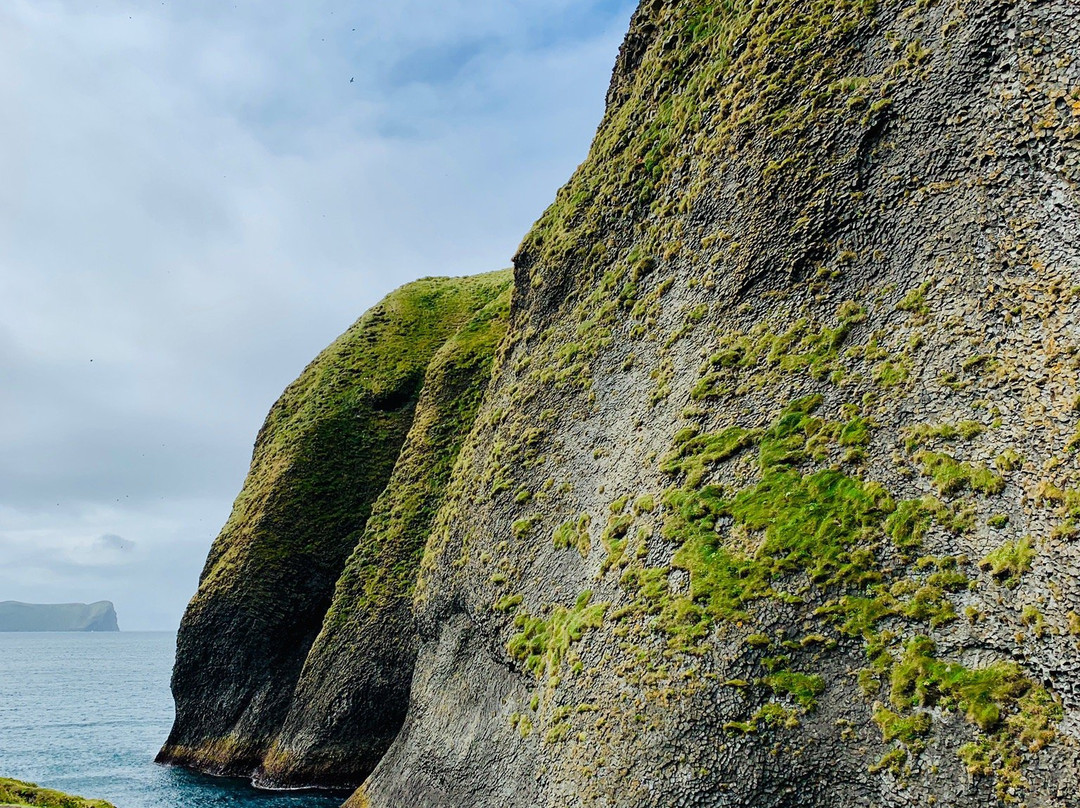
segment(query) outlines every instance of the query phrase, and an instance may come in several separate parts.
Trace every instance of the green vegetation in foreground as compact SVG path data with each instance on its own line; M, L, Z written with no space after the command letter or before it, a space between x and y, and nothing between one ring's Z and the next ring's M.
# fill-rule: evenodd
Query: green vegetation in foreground
M35 808L115 808L110 803L100 800L91 800L65 794L57 791L41 788L33 784L4 778L0 778L0 806L31 806Z

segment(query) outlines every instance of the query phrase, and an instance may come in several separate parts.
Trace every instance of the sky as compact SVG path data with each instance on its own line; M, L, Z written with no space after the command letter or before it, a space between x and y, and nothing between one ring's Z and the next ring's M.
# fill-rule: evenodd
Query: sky
M636 0L366 0L133 2L122 0L5 0L0 5L0 397L0 599L42 603L114 600L123 630L174 630L194 590L207 552L243 482L256 433L274 399L316 354L388 291L420 276L473 274L507 266L522 237L584 157L601 116L608 78Z

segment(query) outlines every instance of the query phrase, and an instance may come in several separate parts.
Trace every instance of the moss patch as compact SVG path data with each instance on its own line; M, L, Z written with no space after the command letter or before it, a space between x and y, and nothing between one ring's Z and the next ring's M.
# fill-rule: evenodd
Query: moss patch
M591 603L592 592L583 592L570 610L560 605L553 606L548 617L542 618L523 613L515 618L514 624L518 631L509 641L508 652L512 659L516 660L540 679L557 675L563 662L567 661L573 668L581 663L572 646L582 638L586 631L600 626L609 603Z
M796 659L812 648L837 646L826 638L829 631L863 640L870 666L859 674L859 683L870 700L887 688L892 708L879 707L873 715L886 743L895 744L871 769L903 772L925 747L925 738L934 730L930 708L959 711L978 733L972 747L999 765L998 789L1016 786L1023 749L1048 742L1059 714L1048 694L1015 665L1002 663L975 670L938 657L932 642L922 635L902 643L903 633L945 624L959 618L952 597L972 585L962 557L913 556L932 526L959 533L974 528L969 509L961 504L951 506L932 496L897 503L882 486L832 467L812 468L830 458L854 433L863 444L872 439L873 425L853 417L849 406L841 409L848 421L831 421L817 415L823 397L813 396L791 402L768 429L748 430L733 426L715 434L681 433L661 467L681 482L664 493L663 536L679 545L671 565L690 574L689 594L672 593L667 570L630 567L621 578L632 602L612 615L616 620L640 612L654 615L654 625L668 635L670 650L701 653L713 623L754 623L754 601L773 599L796 607L805 602L824 603L809 612L822 631L781 642L762 632L749 635L747 645L766 672L756 682L774 698L747 719L729 724L731 732L747 733L796 725L799 712L812 711L825 683ZM986 494L998 491L1004 480L988 470L924 451L918 457L949 494L966 487ZM1012 582L1029 567L1034 550L1024 541L1004 546L982 562L997 578ZM758 480L735 491L710 481L720 468L751 448L756 449ZM1034 725L1025 722L1029 703L1040 707ZM947 439L951 432L922 437ZM975 435L974 427L955 431Z

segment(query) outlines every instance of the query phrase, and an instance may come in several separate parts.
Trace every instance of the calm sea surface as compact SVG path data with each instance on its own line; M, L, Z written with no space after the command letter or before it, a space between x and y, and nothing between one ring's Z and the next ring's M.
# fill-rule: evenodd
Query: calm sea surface
M0 634L0 775L29 781L88 797L106 799L120 808L209 808L328 808L339 806L344 797L300 792L277 794L257 791L243 782L198 776L185 771L154 765L153 758L168 734L174 711L168 685L174 653L175 634L167 633L71 634Z

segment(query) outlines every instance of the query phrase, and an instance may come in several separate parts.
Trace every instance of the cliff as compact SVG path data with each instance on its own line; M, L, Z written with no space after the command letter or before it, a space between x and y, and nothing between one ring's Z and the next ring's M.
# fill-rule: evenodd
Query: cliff
M589 156L524 241L515 261L511 316L483 401L441 494L409 595L417 633L400 663L415 659L405 721L349 806L912 806L1075 806L1080 785L1080 616L1080 388L1080 7L1071 0L643 0L617 62L605 115ZM289 716L305 715L301 740L346 716L359 735L312 762L373 759L389 734L366 696L383 685L383 645L366 661L363 628L385 608L345 576L337 592L359 630L324 628ZM285 771L303 772L304 743L284 741ZM375 579L403 570L362 552Z
M33 784L4 778L0 778L0 803L11 808L115 808L111 804L100 800L89 800L55 791L41 788Z
M336 736L324 714L317 718L318 738L304 737L305 718L297 714L281 742L278 735L293 712L295 688L326 689L338 712L346 715L353 697L373 702L382 712L365 729L387 736L385 741L358 741L383 751L403 719L416 645L407 606L430 515L437 506L444 478L475 413L490 370L491 355L505 325L510 274L506 271L464 279L426 279L405 286L367 313L306 369L273 407L257 439L251 469L229 519L212 548L196 594L181 624L173 686L177 709L175 725L158 761L187 765L218 774L253 775L272 748L275 776L293 781L292 763L282 750L298 744L333 755ZM318 644L307 669L304 664L321 631L366 639L364 649L343 648L333 683L323 681L319 666L326 643ZM358 782L374 764L359 764L362 775L327 774L327 784ZM345 665L382 671L380 681L366 691L367 679ZM312 762L304 778L322 776L326 767ZM357 592L367 593L370 603L355 602Z
M116 612L112 603L105 601L89 604L28 604L12 601L0 602L0 632L119 632Z

